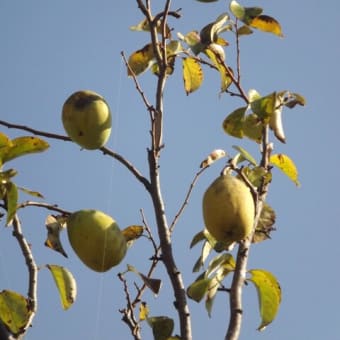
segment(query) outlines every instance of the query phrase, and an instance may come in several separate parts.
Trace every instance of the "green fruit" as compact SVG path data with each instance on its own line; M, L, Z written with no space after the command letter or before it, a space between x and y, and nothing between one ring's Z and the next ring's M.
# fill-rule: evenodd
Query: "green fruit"
M62 120L65 131L71 139L73 141L85 149L97 149L103 146L107 141L111 132L111 117L110 108L102 96L92 91L85 90L73 93L65 102L62 109Z
M70 243L74 251L85 265L97 272L105 272L122 261L126 253L127 247L125 238L115 221L111 217L100 211L96 210L80 210L70 215L67 220L67 230Z
M203 200L203 215L206 228L217 241L221 241L229 245L235 242L245 239L251 232L253 227L255 210L253 198L249 189L244 182L229 174L226 174L219 177L209 186L204 195Z

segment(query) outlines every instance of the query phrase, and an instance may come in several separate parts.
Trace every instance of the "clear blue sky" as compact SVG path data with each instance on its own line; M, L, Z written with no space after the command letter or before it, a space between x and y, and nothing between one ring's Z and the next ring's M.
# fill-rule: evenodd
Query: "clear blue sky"
M276 275L282 286L283 300L277 319L262 333L255 331L260 321L255 290L250 285L244 289L245 315L241 339L283 340L288 339L337 339L340 333L339 312L340 296L338 291L339 231L339 184L337 172L340 166L337 134L340 121L336 102L339 90L339 63L340 57L338 16L340 8L339 2L334 0L324 3L320 1L259 1L241 2L264 7L266 13L278 19L283 26L284 39L258 32L241 42L243 81L245 89L255 88L263 94L286 89L301 93L306 97L308 106L284 111L287 145L275 141L275 151L289 154L298 166L302 186L298 189L278 171L274 171L274 179L268 199L277 212L277 229L271 241L252 247L249 268L265 268ZM113 132L108 146L126 157L146 174L146 149L149 145L148 116L121 61L120 50L128 54L148 43L148 34L128 31L142 18L134 1L122 2L105 0L91 1L33 1L0 0L0 82L1 96L0 119L64 135L60 116L62 104L73 91L89 88L102 94L110 104L113 114ZM129 339L128 329L121 321L118 309L123 307L122 286L115 275L129 263L143 272L148 268L147 258L153 253L146 240L140 240L120 266L100 275L85 268L74 255L64 234L63 241L69 260L43 246L46 236L44 221L48 211L31 208L20 213L24 230L39 266L49 263L64 265L72 271L78 283L78 300L67 312L62 310L54 283L47 269L39 272L39 309L27 339L81 339L88 340ZM76 144L49 140L51 147L47 152L16 160L7 165L18 169L17 184L42 192L47 202L57 204L70 211L86 208L100 209L115 217L121 227L141 223L140 208L144 210L150 225L154 224L150 201L140 184L115 161L96 152L80 151ZM257 152L251 143L226 136L221 129L221 121L241 102L227 96L218 97L219 77L215 74L207 73L202 89L188 97L184 95L179 62L174 77L170 78L165 98L165 149L161 160L162 182L169 221L174 216L202 159L213 149L222 148L233 154L232 145L236 144ZM201 198L205 189L222 168L220 163L207 170L196 186L189 205L174 234L175 255L187 285L196 277L190 271L199 254L199 248L189 249L191 238L203 225L201 213ZM27 276L25 264L10 230L0 227L0 289L12 289L27 294ZM228 321L228 302L221 294L215 304L212 318L208 319L203 305L191 301L194 340L223 339ZM182 7L182 20L171 20L171 27L183 33L200 28L227 10L226 1L207 4L187 0L173 2L173 10ZM166 293L170 284L165 281L160 296L156 299L148 292L144 297L150 304L151 314L175 316L172 306L173 296ZM139 78L146 93L153 101L154 77L146 74ZM13 138L25 133L0 127L0 131ZM164 278L164 271L161 265L154 276ZM144 325L145 339L150 339L149 328ZM234 52L229 52L230 64L234 62ZM138 278L130 274L129 279L138 282ZM21 200L29 199L22 194Z

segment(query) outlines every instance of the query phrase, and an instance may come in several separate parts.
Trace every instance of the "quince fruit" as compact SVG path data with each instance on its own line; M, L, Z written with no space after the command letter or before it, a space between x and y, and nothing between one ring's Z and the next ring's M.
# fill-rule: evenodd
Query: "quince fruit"
M216 240L224 243L227 248L235 242L243 240L251 233L254 223L255 208L253 198L249 188L244 182L228 173L219 176L216 180L215 179L206 191L203 198L203 216L206 228L209 232Z
M103 97L92 91L84 90L73 93L65 102L62 109L62 120L64 128L70 139L82 147L89 150L98 149L106 144L111 132L111 114L109 106Z
M111 217L100 211L96 210L81 210L71 214L67 220L67 230L70 243L73 249L83 263L94 271L101 272L105 272L121 262L125 255L127 248L126 239L115 221Z

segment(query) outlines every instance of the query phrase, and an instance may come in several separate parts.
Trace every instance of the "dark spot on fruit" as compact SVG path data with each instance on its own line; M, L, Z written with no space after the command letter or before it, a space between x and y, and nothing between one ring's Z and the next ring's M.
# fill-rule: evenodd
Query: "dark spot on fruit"
M101 97L97 95L93 94L86 94L79 92L75 94L75 100L74 104L76 108L81 109L85 107L91 103L92 102L97 100L101 100Z

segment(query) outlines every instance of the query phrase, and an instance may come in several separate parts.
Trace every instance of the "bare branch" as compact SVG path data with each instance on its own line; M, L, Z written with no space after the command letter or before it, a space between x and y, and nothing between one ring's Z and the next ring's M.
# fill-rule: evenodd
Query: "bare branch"
M199 177L208 167L208 166L199 170L195 175L190 185L184 200L178 211L175 216L170 226L170 233L172 233L176 224L181 216L185 209L188 204L192 191Z
M48 210L54 211L61 214L66 216L72 213L70 212L60 208L56 205L51 204L42 202L28 201L26 201L19 204L18 205L17 209L19 209L27 207L27 206L40 207L44 208Z
M127 282L122 273L118 273L118 277L123 283L125 295L127 302L127 308L120 310L120 311L123 315L122 319L128 326L134 339L137 340L141 340L140 327L139 323L136 319L134 313L134 307L131 301L130 295L128 287Z
M57 134L47 132L34 129L30 127L22 125L10 123L2 120L0 120L0 125L6 126L8 128L12 128L29 132L35 135L37 135L45 137L54 139L67 141L71 141L71 139L69 137Z
M135 86L142 99L143 102L150 114L150 118L153 119L154 115L155 109L150 103L140 85L138 81L137 77L130 66L123 51L122 50L121 55L122 57L124 62L132 77L135 84Z
M104 155L108 155L114 158L128 169L145 187L149 192L150 183L129 161L119 154L113 151L106 147L101 147L100 149ZM14 124L4 121L0 120L0 124L9 128L12 128L29 132L35 135L41 136L53 139L62 140L72 142L72 141L69 137L61 135L34 129L30 127L22 125Z

